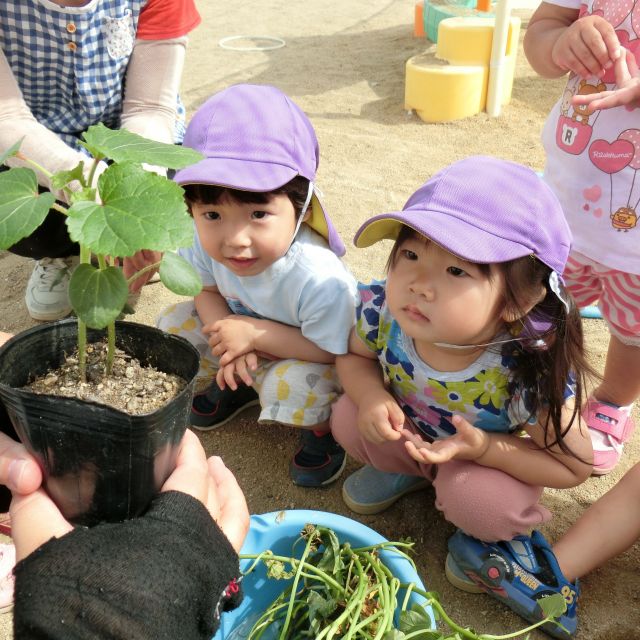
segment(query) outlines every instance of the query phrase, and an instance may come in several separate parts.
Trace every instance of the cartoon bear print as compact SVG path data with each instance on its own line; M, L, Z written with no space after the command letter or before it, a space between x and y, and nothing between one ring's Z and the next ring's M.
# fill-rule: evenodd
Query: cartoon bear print
M588 83L586 80L581 80L576 95L590 95L604 91L607 89L606 84L602 82L595 84ZM575 105L572 119L587 125L589 124L589 117L593 114L594 110L590 105L587 104L583 105Z
M634 209L629 207L621 207L610 215L613 228L619 231L623 231L625 232L636 227L638 219L638 217Z

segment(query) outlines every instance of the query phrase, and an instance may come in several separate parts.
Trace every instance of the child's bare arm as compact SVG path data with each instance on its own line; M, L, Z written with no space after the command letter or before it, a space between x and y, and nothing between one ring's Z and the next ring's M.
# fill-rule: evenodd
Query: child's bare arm
M590 438L586 427L577 416L570 428L562 440L575 455L562 452L558 444L548 447L555 439L550 426L545 429L544 425L546 416L539 416L539 423L525 427L529 438L512 435L491 434L490 444L486 452L477 461L478 463L500 469L525 482L553 488L565 488L576 486L588 478L591 473L593 452ZM563 424L568 426L573 409L573 401L568 401L563 409ZM545 439L545 430L549 431Z
M263 353L275 359L283 359L294 358L310 362L332 364L335 360L335 355L323 350L303 335L300 328L269 320L240 315L226 315L225 317L204 327L203 331L209 334L209 343L212 347L212 353L220 358L220 364L224 366L243 354L252 351Z
M365 438L373 442L380 443L386 440L396 440L400 438L405 416L397 402L385 387L382 370L375 353L369 351L352 329L349 342L349 354L337 357L336 364L338 375L346 393L358 407L358 427Z
M602 77L620 55L620 44L613 28L603 17L592 15L578 19L579 10L566 8L548 3L542 2L530 20L524 39L524 48L527 59L536 72L546 78L557 78L571 71L582 77L596 76Z
M203 325L203 333L207 333L207 326L228 315L231 313L226 301L215 286L205 286L202 290L194 299L194 304L199 317Z

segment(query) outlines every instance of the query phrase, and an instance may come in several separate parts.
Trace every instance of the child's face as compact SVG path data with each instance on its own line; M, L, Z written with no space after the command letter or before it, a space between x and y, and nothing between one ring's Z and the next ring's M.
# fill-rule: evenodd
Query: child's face
M497 269L489 279L478 266L455 256L432 242L426 242L421 238L410 237L399 246L395 262L389 269L386 288L386 296L390 311L404 332L413 339L419 354L421 345L426 346L438 342L460 345L479 344L490 341L496 334L503 323L500 317L500 310L503 304L504 279Z
M295 208L287 195L279 194L273 196L267 204L241 203L226 196L217 204L192 204L191 209L199 239L208 255L238 276L251 276L259 274L284 255L291 244L296 224Z

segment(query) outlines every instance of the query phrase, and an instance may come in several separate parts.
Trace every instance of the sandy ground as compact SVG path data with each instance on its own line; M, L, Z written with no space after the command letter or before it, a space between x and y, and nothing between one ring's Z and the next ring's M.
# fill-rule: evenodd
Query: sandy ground
M208 2L198 0L204 23L192 34L182 92L189 114L214 92L237 82L272 83L288 93L307 112L316 128L322 156L318 180L332 216L348 245L359 224L370 215L399 207L426 178L446 164L471 154L484 153L518 161L539 170L544 165L539 133L546 115L561 88L561 83L539 79L529 67L520 49L511 104L494 120L484 114L449 124L427 125L403 109L405 61L413 55L434 50L429 40L413 38L413 0L326 0L306 1L277 0ZM443 573L447 539L455 530L434 507L431 489L406 498L379 516L359 517L350 513L341 500L341 481L324 490L306 490L292 486L286 471L297 437L292 429L256 426L257 410L245 412L238 420L202 437L208 453L222 455L242 484L252 513L295 508L311 508L351 515L391 538L410 537L417 541L417 563L425 584L440 593L448 611L462 623L488 633L507 633L523 626L521 620L488 596L464 594L448 584ZM640 638L640 549L638 545L584 579L578 640ZM617 470L604 478L591 478L575 490L547 491L543 500L556 516L543 530L550 539L556 539L585 508L612 486L639 456L640 437L637 433ZM31 268L30 261L0 252L0 328L16 332L32 325L23 302L23 290ZM345 260L360 280L380 276L388 248L381 245L362 251L350 247ZM240 35L269 35L285 39L286 47L271 51L230 51L217 46L221 38ZM156 313L175 298L154 284L144 289L134 320L153 324ZM601 320L585 321L593 362L602 369L609 335ZM0 638L11 638L10 615L0 616ZM359 466L350 461L347 474ZM525 26L529 11L521 11Z

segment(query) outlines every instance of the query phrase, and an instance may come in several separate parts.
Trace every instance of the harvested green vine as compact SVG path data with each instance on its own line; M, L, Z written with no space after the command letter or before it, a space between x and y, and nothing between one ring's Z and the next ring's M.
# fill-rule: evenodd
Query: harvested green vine
M414 543L409 541L387 542L354 549L348 542L341 545L333 529L307 523L292 548L291 557L276 555L269 549L258 554L242 554L240 559L253 560L242 574L247 575L263 562L269 578L292 581L258 618L246 640L259 640L268 632L266 638L277 637L281 640L330 640L338 638L348 640L502 640L520 637L561 615L567 607L561 594L546 597L541 605L546 615L541 621L517 632L505 635L481 635L452 621L443 609L435 594L418 588L413 583L401 584L379 556L385 550L399 555L416 567L409 555ZM447 625L447 633L432 628L432 619L428 612L430 606L436 619ZM409 608L412 592L426 599L421 605L415 603ZM301 557L293 557L299 544L305 544ZM399 610L398 625L394 622L395 612ZM402 598L397 597L403 589Z

